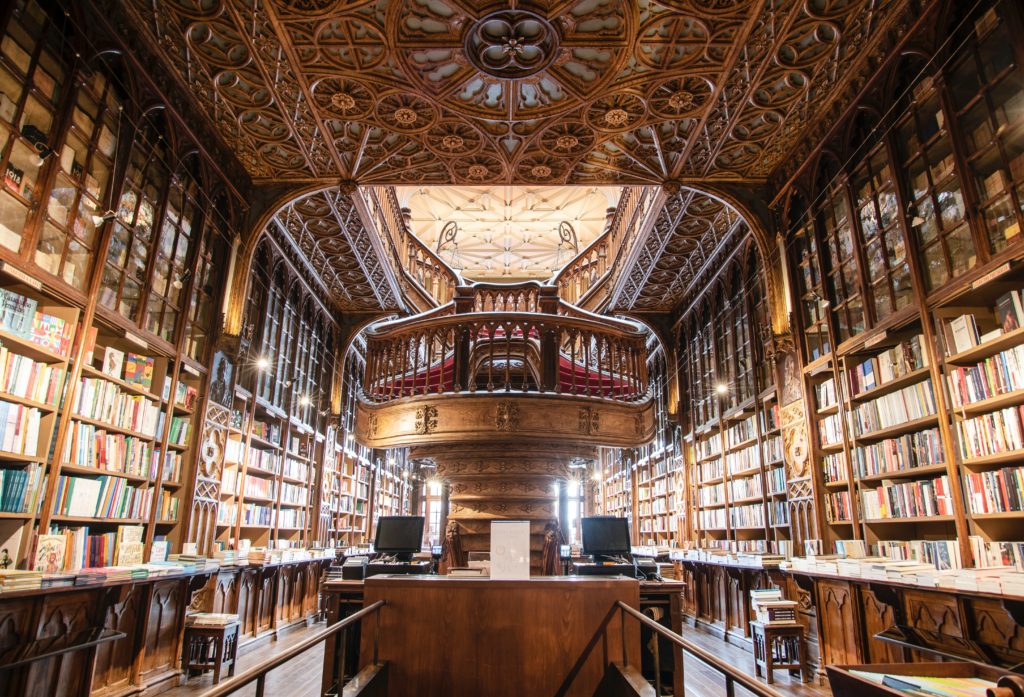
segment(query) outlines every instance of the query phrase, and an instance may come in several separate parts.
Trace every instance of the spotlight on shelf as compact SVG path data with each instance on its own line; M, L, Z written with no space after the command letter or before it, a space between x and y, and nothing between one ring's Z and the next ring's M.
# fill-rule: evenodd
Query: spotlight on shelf
M303 395L299 400L300 406L305 407L310 405L311 401L308 395Z
M95 226L100 226L102 223L114 220L116 217L116 213L112 210L108 210L101 214L91 216Z
M265 357L259 357L255 364L258 370L263 371L267 370L269 368L270 364L269 360Z
M717 393L720 395L725 395L728 391L728 386L724 383L718 383L715 388Z
M592 478L595 482L601 482L602 480L602 476L600 472L595 472Z

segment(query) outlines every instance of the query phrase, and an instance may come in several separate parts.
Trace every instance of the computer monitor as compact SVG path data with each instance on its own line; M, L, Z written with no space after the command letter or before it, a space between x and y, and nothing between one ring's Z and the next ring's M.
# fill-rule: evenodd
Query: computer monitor
M375 551L383 554L394 555L399 561L411 561L413 554L421 550L424 521L424 516L383 516L378 519L374 545Z
M595 561L601 561L611 558L618 557L630 559L631 548L628 521L624 518L611 516L594 516L581 519L583 549L584 554L592 555Z

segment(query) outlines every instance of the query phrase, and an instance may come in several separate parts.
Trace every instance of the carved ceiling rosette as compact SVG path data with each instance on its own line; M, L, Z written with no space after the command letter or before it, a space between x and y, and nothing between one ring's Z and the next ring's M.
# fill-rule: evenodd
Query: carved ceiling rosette
M488 120L517 122L551 116L575 108L610 82L630 56L635 38L636 5L612 0L587 0L556 5L552 9L537 6L475 11L471 5L450 0L436 0L430 3L390 3L385 21L399 66L411 82L455 111Z

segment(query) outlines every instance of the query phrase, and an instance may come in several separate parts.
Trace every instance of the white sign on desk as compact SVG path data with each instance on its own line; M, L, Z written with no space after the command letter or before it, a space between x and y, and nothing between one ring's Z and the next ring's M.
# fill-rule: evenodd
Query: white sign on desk
M530 574L530 523L526 521L491 521L491 580L527 580Z

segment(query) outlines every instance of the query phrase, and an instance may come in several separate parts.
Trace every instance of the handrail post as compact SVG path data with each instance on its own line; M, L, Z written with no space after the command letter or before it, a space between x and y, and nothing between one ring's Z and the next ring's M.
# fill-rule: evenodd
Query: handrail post
M380 621L381 613L379 610L375 614L375 629L374 638L373 661L374 666L378 664L380 631Z
M628 667L628 655L626 637L626 614L624 610L620 608L620 625L622 649L622 661L623 667Z

